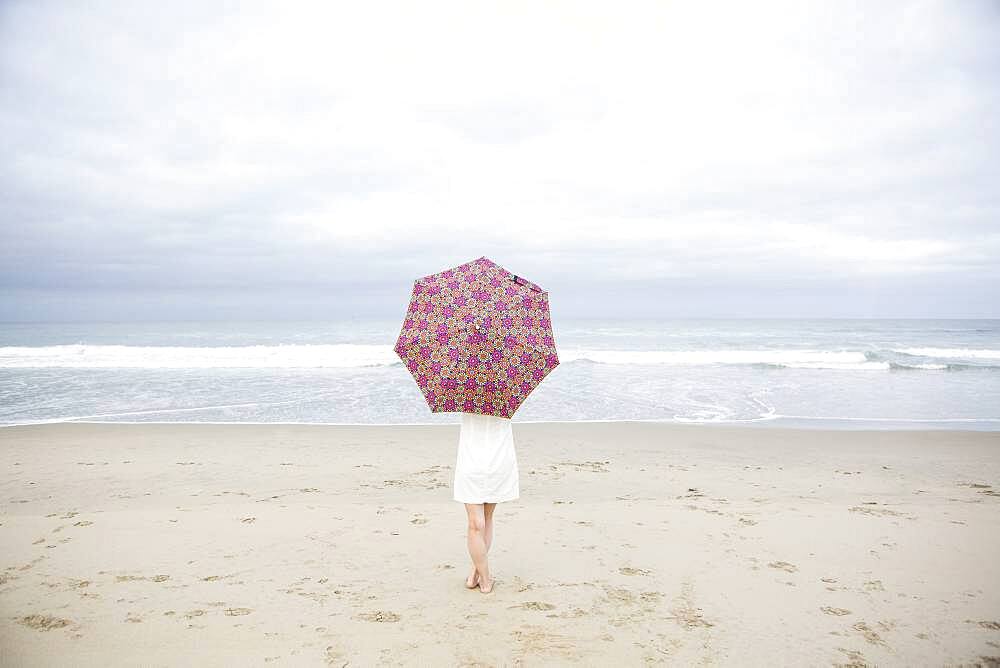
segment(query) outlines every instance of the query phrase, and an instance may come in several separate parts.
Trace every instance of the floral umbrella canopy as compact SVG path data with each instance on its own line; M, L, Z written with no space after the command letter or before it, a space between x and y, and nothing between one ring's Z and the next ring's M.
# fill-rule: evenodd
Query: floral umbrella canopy
M550 319L548 293L539 286L512 273L485 257L415 280L405 320L394 349L414 377L432 412L465 412L511 418L533 389L559 364Z

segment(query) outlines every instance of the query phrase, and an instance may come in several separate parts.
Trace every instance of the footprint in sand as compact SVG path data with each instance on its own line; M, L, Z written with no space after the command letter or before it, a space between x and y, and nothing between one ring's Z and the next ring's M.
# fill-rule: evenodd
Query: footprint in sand
M606 465L610 464L610 460L604 461L586 461L581 463L565 461L559 463L560 466L569 466L573 467L578 471L609 472Z
M399 614L389 611L383 611L379 610L374 612L361 613L357 615L358 618L370 622L398 622L401 618Z
M568 618L577 618L587 616L591 613L587 611L577 607L570 611L559 614L546 615L549 617Z
M864 622L858 622L851 627L853 628L861 633L867 642L878 645L888 647L884 640L870 627Z
M851 611L845 609L826 606L819 609L827 614L842 616L846 615L851 614Z
M837 580L833 578L821 578L822 582L826 583L825 589L828 591L837 591L840 589L847 589L844 587L833 586L837 583Z
M866 668L871 665L863 655L863 654L855 650L850 650L838 647L837 650L845 654L850 662L846 664L835 664L838 666L842 666L845 668Z
M227 616L241 616L250 614L254 610L247 608L241 608L227 608L224 614Z
M19 571L25 571L31 569L35 565L47 557L41 556L37 557L30 562L19 567L18 568Z
M872 516L895 517L899 517L911 520L917 519L916 516L903 513L886 508L880 508L869 506L855 506L848 509L850 512L854 512Z
M517 606L511 606L514 607L519 607L526 610L546 611L555 609L555 605L545 602L533 601L529 601Z
M93 525L93 521L79 521L74 523L74 526L84 527Z
M256 521L256 517L246 517L241 519L242 524L243 523L252 523Z
M702 627L708 628L714 626L714 623L704 619L700 608L695 608L686 598L680 598L680 605L672 609L673 615L666 618L671 618L684 628L691 629Z
M793 573L797 571L797 567L790 563L782 561L776 561L774 562L770 562L767 566L774 568L786 571L786 572Z
M529 582L524 582L520 577L516 576L514 578L514 586L517 592L522 592L527 591L534 588L536 584Z
M338 648L332 645L326 647L326 652L324 658L325 664L332 666L345 666L350 662L344 661L344 653Z
M642 569L631 567L619 567L619 572L624 575L632 576L639 575L648 575L650 571Z
M37 630L46 631L67 626L73 623L71 620L55 617L51 615L46 615L34 614L18 618L17 622L25 626Z

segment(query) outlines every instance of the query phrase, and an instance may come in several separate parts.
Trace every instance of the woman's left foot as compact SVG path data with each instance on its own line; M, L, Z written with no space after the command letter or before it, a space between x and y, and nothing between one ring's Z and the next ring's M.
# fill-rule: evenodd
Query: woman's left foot
M474 589L478 586L479 580L479 575L478 571L474 569L467 579L465 585L468 589Z

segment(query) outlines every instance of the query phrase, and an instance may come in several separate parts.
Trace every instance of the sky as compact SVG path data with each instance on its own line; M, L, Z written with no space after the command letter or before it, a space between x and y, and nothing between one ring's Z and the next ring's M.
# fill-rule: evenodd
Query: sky
M1000 317L1000 2L505 2L499 3L0 2L0 321L401 318L414 279L484 255L548 289L554 319L567 317Z

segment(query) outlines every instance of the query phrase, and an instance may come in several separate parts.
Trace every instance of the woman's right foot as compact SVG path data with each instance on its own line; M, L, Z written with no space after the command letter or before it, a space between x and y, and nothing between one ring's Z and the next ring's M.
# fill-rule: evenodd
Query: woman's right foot
M472 589L476 588L479 580L479 575L477 570L473 568L473 572L469 575L465 584L466 588Z
M495 581L492 577L486 584L481 579L479 582L479 587L481 592L485 594L491 593Z

